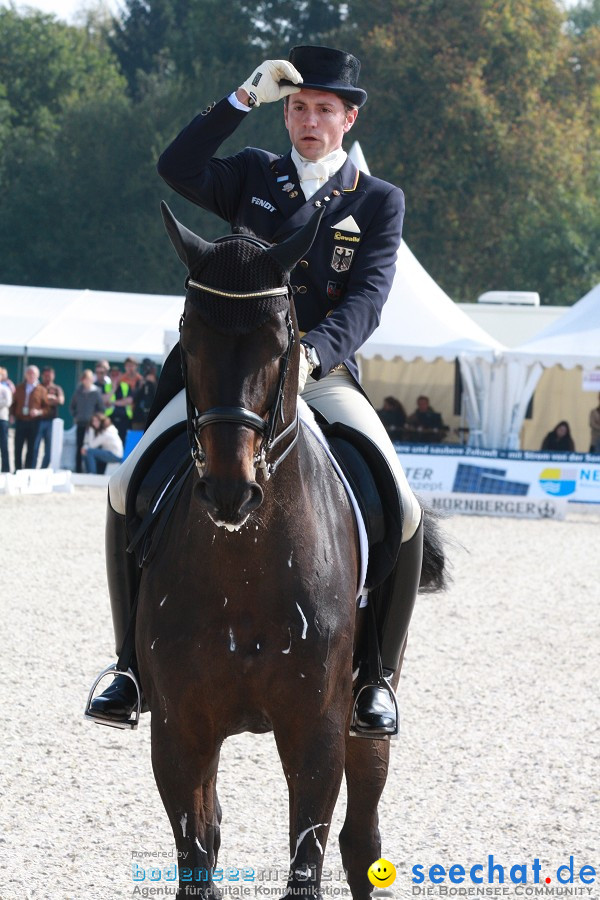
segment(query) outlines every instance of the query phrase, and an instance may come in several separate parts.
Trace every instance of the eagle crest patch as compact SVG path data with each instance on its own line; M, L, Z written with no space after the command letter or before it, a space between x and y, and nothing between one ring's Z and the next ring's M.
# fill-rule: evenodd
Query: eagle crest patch
M344 272L349 270L352 260L354 254L354 250L343 246L335 245L331 263L331 267L337 272Z

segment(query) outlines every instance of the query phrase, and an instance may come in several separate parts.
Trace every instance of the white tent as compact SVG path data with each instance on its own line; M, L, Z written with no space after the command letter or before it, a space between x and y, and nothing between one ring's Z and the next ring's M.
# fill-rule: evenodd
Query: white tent
M470 443L475 446L491 446L495 436L487 433L501 419L501 411L490 408L489 400L492 374L498 366L498 361L505 347L467 316L438 285L417 260L403 240L398 253L396 273L389 297L383 309L380 325L359 351L360 357L367 360L379 356L388 361L399 357L409 362L420 358L428 362L441 359L449 361L459 359L464 388L465 415L470 431ZM370 173L360 146L356 141L348 155L359 169Z
M0 353L22 356L32 355L80 360L106 357L115 362L123 361L128 355L147 356L158 362L163 360L168 332L176 327L182 307L182 297L39 288L0 285ZM477 360L491 367L504 348L458 308L422 267L403 241L398 253L398 265L390 297L385 305L380 325L358 353L367 362L376 358L454 362L460 358L466 397L466 416L474 441L478 443L485 412L485 379L479 378ZM348 154L363 171L369 171L357 142ZM489 421L497 421L496 412Z
M32 355L75 360L95 359L105 357L115 362L122 362L130 355L149 358L162 363L164 356L164 329L175 326L183 307L183 297L77 290L0 285L0 354L22 356Z
M461 359L461 372L471 371L475 389L485 400L482 404L482 446L517 449L527 407L545 369L557 365L565 369L572 369L579 366L589 369L600 367L600 285L598 285L558 318L531 339L516 348L507 350L496 360L489 364L486 360ZM575 404L571 403L569 418L575 417ZM562 417L553 411L551 416Z
M577 366L592 368L600 365L600 284L598 284L567 311L556 321L542 330L531 339L518 347L506 352L507 359L527 365L537 362L546 367L558 364L567 369Z
M398 251L396 272L388 300L384 306L380 324L358 352L363 358L371 358L377 355L389 360L399 356L409 361L419 358L429 361L439 359L454 360L462 354L492 360L505 348L465 314L456 305L419 263L403 240Z
M503 420L503 391L492 390L493 382L504 347L459 309L451 299L427 273L403 240L398 253L396 274L389 297L383 309L380 325L358 352L365 360L378 356L390 361L398 356L409 362L420 358L427 362L441 359L449 361L459 360L464 390L464 414L469 427L469 444L478 447L503 446L498 443L498 426Z
M525 366L510 360L503 354L492 360L461 354L460 359L461 373L467 390L468 418L470 429L469 445L479 448L519 449L519 435L529 402L543 369L537 362Z
M506 351L496 377L498 387L491 391L491 404L496 405L495 396L500 389L508 401L504 408L510 411L509 418L502 423L503 427L497 438L501 443L495 444L511 449L519 447L519 434L522 427L527 406L545 369L557 365L567 370L580 366L590 370L600 366L600 285L597 285L559 318L519 347ZM575 416L575 403L571 403L569 417Z

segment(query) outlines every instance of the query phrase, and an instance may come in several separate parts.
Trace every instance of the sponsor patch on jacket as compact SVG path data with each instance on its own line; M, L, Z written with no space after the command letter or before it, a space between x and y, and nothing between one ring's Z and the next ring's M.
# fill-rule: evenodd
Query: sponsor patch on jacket
M331 267L338 272L344 272L349 270L354 253L354 249L335 245L331 263Z
M327 281L327 295L330 300L339 300L342 294L343 287L343 283L339 282L331 281Z
M360 242L361 238L355 235L347 235L337 230L334 234L334 239L337 241L343 241L356 242L354 243Z
M259 206L265 209L270 212L274 212L275 208L272 204L265 200L257 197L253 196L251 202L255 205Z

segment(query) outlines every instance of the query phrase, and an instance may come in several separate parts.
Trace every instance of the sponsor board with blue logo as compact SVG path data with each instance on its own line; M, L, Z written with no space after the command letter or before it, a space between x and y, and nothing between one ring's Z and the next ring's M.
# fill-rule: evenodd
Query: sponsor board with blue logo
M450 494L538 498L566 500L570 504L600 504L600 454L556 453L525 451L479 450L460 446L438 445L396 444L396 449L410 485L418 493Z
M578 475L577 469L573 468L545 468L541 473L539 479L540 484L543 490L548 494L559 497L564 497L575 493L577 489Z

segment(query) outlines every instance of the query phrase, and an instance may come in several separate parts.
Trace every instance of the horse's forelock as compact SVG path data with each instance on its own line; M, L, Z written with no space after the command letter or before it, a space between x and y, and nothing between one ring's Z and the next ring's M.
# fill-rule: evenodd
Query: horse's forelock
M240 235L239 239L229 239L223 242L213 244L213 251L204 259L204 264L192 273L193 279L219 290L243 293L266 290L285 285L286 275L276 261L269 257L262 248ZM236 334L248 333L258 328L271 317L289 306L289 298L284 295L250 298L227 298L199 290L189 292L194 306L207 323L218 330Z

